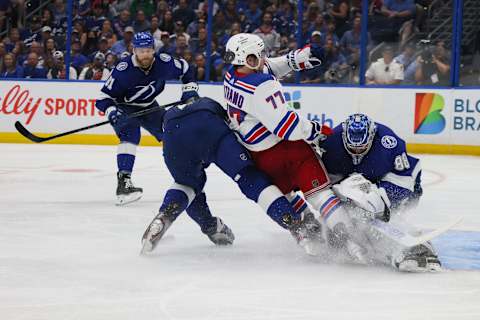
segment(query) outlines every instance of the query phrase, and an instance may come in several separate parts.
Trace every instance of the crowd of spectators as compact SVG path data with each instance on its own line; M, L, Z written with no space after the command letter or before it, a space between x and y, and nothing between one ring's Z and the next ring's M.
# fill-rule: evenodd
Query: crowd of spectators
M301 83L358 83L359 77L361 30L361 0L303 0L304 16L298 18L297 1L281 0L230 0L214 1L212 23L211 55L207 57L207 25L208 1L166 0L73 0L73 24L71 36L69 74L71 79L105 80L120 59L132 54L132 39L135 32L150 31L155 39L155 50L159 53L168 53L185 59L196 69L198 81L206 80L207 59L210 61L210 81L220 81L226 69L223 59L224 48L229 37L241 32L250 32L259 35L265 42L268 56L278 56L297 48L297 32L301 18L302 46L309 44L321 48L324 53L324 62L321 67L302 73ZM378 74L380 62L374 58L366 75L368 83L384 84L441 82L445 77L430 70L436 66L442 71L446 71L450 54L439 45L429 61L422 60L416 45L412 47L411 38L423 23L415 18L421 16L424 0L420 6L417 0L372 0L369 9L369 31L367 45L369 51L381 42L395 43L393 47L388 45L381 57L384 73L400 69L390 76ZM67 21L66 0L53 0L50 4L28 19L24 27L19 21L10 28L8 33L0 34L0 78L34 78L65 79L67 73L65 68ZM3 4L20 6L23 0L0 0L0 26L5 25L5 15L11 10ZM284 80L295 81L294 75Z

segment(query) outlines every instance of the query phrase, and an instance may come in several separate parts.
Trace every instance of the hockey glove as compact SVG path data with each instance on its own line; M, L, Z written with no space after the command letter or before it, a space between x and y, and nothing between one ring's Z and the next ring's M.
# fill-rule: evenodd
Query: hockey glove
M128 122L128 115L121 110L114 106L111 106L106 109L105 114L112 125L115 129L120 129L124 127Z
M322 61L318 58L312 55L310 45L303 47L303 48L291 51L287 55L287 62L290 68L295 71L300 71L314 68L322 64Z
M184 103L188 104L192 103L198 99L199 99L198 90L199 88L197 83L193 82L188 82L190 83L183 84L182 87L182 94L181 99Z
M327 137L333 133L332 129L328 126L327 125L323 125L316 121L310 121L312 124L312 128L310 136L306 140L308 143L313 144L317 146L318 145L320 141L324 141Z

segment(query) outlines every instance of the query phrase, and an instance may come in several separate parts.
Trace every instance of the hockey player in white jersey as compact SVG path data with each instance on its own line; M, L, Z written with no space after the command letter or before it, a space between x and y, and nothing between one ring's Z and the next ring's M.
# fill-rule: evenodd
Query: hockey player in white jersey
M339 198L332 192L327 172L311 146L326 138L331 132L330 128L319 123L302 118L294 111L288 108L284 97L282 84L276 79L293 70L298 71L314 67L320 63L319 57L312 56L310 47L299 49L277 58L266 58L264 52L264 41L256 35L241 33L230 38L226 46L225 60L232 65L226 74L224 80L224 89L225 107L233 128L246 148L251 151L252 157L258 168L268 174L274 183L287 196L297 190L302 191L308 203L321 214L321 218L332 233L331 242L334 246L343 247L355 258L359 247L350 236L353 227ZM299 243L309 252L310 239L308 233L294 234Z

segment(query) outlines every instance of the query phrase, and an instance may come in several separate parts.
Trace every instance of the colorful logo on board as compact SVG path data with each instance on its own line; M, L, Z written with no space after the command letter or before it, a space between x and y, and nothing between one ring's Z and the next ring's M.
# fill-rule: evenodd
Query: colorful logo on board
M290 108L297 110L301 108L301 102L300 104L301 96L301 92L300 90L296 90L292 92L284 92L284 94L286 101Z
M441 113L445 104L444 99L441 95L434 93L416 93L415 115L414 124L414 134L438 134L444 130L446 123L445 119Z

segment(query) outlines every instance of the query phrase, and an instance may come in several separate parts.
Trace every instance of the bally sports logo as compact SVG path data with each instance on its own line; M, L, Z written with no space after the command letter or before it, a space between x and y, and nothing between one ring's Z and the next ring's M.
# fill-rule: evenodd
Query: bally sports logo
M446 123L444 118L441 114L445 104L444 99L441 95L433 93L416 93L415 115L414 124L414 134L437 134L443 131Z

